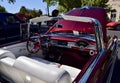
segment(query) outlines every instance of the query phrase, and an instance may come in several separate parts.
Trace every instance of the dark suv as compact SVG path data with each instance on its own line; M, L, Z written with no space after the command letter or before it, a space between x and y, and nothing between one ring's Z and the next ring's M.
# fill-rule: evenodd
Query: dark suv
M14 14L8 13L6 13L0 12L0 45L6 43L10 41L17 40L21 39L20 38L20 24L22 23L26 23L23 21L18 17Z

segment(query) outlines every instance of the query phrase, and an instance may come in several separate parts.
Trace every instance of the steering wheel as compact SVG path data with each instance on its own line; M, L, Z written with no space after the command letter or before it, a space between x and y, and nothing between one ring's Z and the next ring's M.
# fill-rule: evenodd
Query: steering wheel
M31 37L29 37L29 39L27 41L27 48L28 52L33 53L37 53L41 48L41 36L39 34L35 33L34 34L33 33Z

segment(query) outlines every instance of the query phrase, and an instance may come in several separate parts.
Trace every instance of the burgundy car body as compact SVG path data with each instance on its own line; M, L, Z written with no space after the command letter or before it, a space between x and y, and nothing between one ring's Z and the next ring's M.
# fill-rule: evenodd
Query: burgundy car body
M99 20L102 26L103 36L104 36L104 40L106 40L107 35L106 34L106 24L107 22L106 15L107 17L106 12L103 8L89 7L84 7L82 8L77 8L72 10L67 13L66 14L66 15L79 16L91 17ZM54 25L57 25L57 23L60 24L64 25L63 26L60 30L60 28L55 28L55 27L56 26L52 26L54 27L52 30L50 30L50 32L54 31L52 32L57 31L72 30L76 30L81 31L82 30L92 33L93 30L92 29L93 25L89 23L77 22L62 20L59 21ZM81 28L85 27L84 28L84 29ZM87 27L89 28L86 28Z
M72 10L62 17L63 18L56 23L44 34L35 34L29 38L26 46L26 42L21 42L16 44L3 47L0 51L0 78L1 83L24 83L28 82L35 83L85 83L110 83L114 66L117 54L118 44L118 40L116 36L111 36L107 37L106 28L106 12L105 10L101 8L91 7L86 7L82 8L77 8ZM68 67L65 69L60 67L64 65ZM36 49L37 49L37 53L33 53L29 51L36 51ZM34 21L39 22L39 19L33 19ZM79 71L76 75L74 74L78 69ZM58 70L65 71L63 72L59 72ZM42 50L38 51L40 48ZM5 51L5 50L9 50L10 51ZM28 36L30 35L28 32ZM29 27L28 30L29 32ZM11 54L6 54L9 53Z
M89 23L79 22L67 20L62 19L53 25L50 30L48 30L42 40L47 39L47 42L45 41L43 41L43 51L47 57L46 59L52 61L58 62L62 64L66 64L72 66L82 69L82 70L75 80L74 79L73 83L99 83L108 82L108 79L109 81L111 77L112 76L108 75L108 71L113 68L112 64L114 64L116 57L117 52L116 51L117 45L116 41L117 43L116 37L113 37L112 40L108 41L111 43L108 43L107 35L106 30L106 22L107 24L106 17L106 11L102 8L91 7L88 7L84 8L77 8L70 11L66 14L66 15L82 17L91 17L97 19L98 19L101 24L100 28L98 28L103 30L98 30L100 32L96 32L97 30L93 30L93 27L98 27L98 25L96 25L93 23ZM98 33L99 40L94 41L94 38L93 40L88 37L89 38L83 38L73 37L69 37L64 34L65 35L54 35L54 33L65 33L63 32L69 33L73 33L73 31L77 31L80 33L85 33L89 34ZM100 47L100 49L94 49L91 51L95 53L92 55L90 55L90 51L89 47L85 47L83 51L81 47L74 47L74 46L70 48L68 47L66 47L66 42L76 42L80 40L80 41L82 40L86 42L90 45L94 46L94 45L98 47L95 48L99 48ZM101 46L98 45L101 44L103 45ZM47 44L44 45L44 43L47 43ZM53 45L56 44L58 45ZM52 41L52 45L51 43ZM60 46L59 44L60 42ZM53 58L50 58L51 57Z

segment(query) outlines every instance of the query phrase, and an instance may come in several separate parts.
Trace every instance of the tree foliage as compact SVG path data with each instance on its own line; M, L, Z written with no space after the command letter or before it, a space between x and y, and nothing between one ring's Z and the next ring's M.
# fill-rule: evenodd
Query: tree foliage
M90 6L94 6L106 8L109 6L105 4L110 0L43 0L49 4L49 7L58 3L59 4L58 7L59 11L62 12L66 12L74 8L76 8L81 7L86 5ZM54 2L54 3L53 4L53 2Z
M20 9L19 13L21 13L25 15L27 17L36 17L42 15L42 11L39 9L40 10L33 9L29 9L24 6L23 5Z
M81 7L81 3L82 5L81 0L59 0L59 5L58 10L59 8L60 12L62 11L66 12L74 8L76 8Z
M85 0L81 0L82 2L82 6L87 5L92 6L103 7L103 8L107 7L106 3L110 0L88 0L90 1Z
M9 2L7 3L13 3L17 1L15 0L6 0ZM3 1L5 0L0 0Z
M49 7L52 6L56 5L58 0L43 0L43 2L46 2Z
M0 12L6 12L6 9L4 7L0 6Z

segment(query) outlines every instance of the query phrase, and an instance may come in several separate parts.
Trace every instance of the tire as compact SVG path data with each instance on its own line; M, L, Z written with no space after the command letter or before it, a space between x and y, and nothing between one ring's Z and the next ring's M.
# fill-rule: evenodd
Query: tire
M116 28L117 31L120 31L120 25L117 25Z

